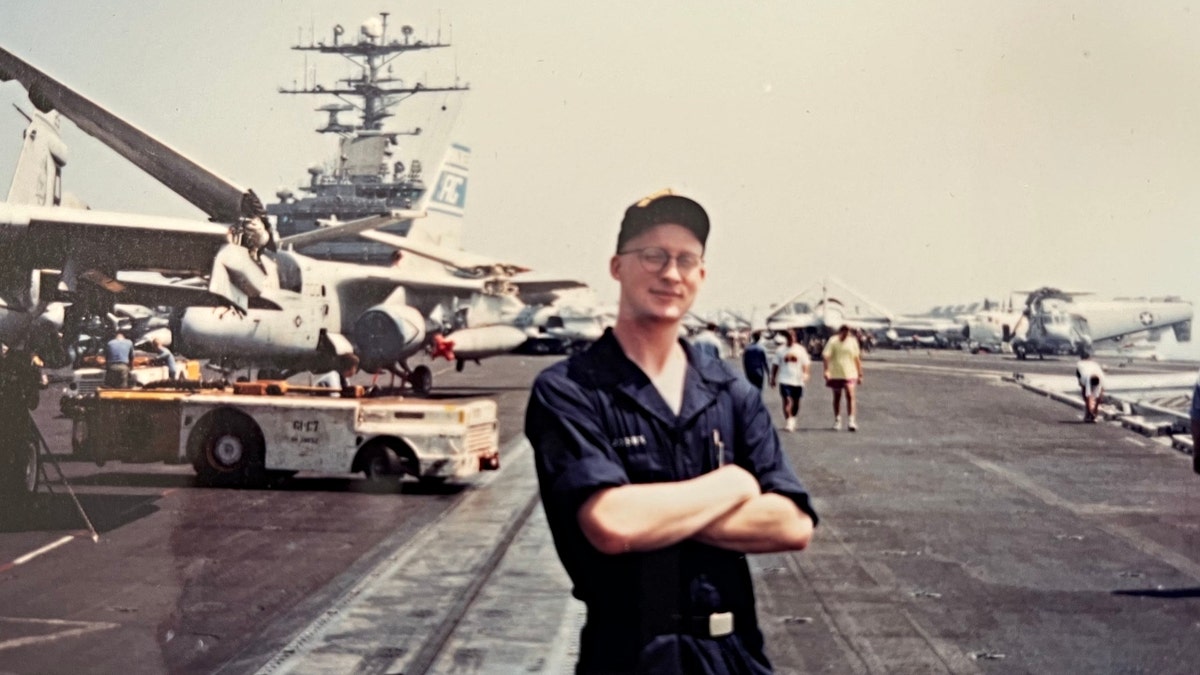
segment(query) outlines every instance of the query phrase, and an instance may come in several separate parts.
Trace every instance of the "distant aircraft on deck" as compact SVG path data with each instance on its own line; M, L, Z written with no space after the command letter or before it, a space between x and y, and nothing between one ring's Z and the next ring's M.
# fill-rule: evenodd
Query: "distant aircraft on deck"
M1093 350L1099 343L1108 342L1115 344L1134 335L1147 334L1150 341L1157 341L1166 330L1172 330L1177 342L1190 342L1193 304L1176 297L1150 298L1122 298L1107 300L1082 299L1090 293L1071 293L1048 287L1043 287L1029 293L1018 325L1014 327L1011 348L1019 360L1032 355L1064 355Z

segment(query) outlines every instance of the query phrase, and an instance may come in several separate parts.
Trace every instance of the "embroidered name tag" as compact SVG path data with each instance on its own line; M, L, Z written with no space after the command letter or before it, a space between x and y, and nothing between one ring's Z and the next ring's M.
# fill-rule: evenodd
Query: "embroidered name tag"
M636 435L617 438L613 442L613 446L618 447L629 448L634 447L645 446L647 441L644 435Z

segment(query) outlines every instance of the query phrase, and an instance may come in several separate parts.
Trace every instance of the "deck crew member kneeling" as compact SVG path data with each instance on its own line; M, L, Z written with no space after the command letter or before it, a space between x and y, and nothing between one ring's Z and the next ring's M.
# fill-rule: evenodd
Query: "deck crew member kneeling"
M745 553L799 550L808 545L817 518L808 494L786 461L759 391L727 365L680 340L680 325L706 276L703 259L710 221L702 206L690 199L665 192L634 203L625 213L609 272L620 284L617 323L586 351L543 371L533 386L524 431L534 447L541 496L559 556L574 584L573 594L587 604L587 622L582 631L577 673L771 673L756 615L753 590Z
M1091 353L1085 350L1081 353L1076 368L1076 376L1085 408L1084 421L1093 423L1097 421L1099 403L1103 395L1104 373L1100 365L1091 359Z

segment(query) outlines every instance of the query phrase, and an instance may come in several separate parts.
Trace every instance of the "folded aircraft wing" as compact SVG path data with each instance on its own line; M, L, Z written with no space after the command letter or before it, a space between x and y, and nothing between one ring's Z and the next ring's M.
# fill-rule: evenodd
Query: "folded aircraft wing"
M766 328L775 331L791 329L815 328L824 326L824 321L810 313L802 314L786 314L769 317L766 321Z
M259 202L252 192L207 169L177 150L131 124L99 105L69 88L6 50L0 47L0 81L14 79L24 86L33 105L42 111L56 110L71 120L81 129L111 148L217 221L232 222L245 211L243 199Z
M530 304L542 304L554 300L556 291L585 288L586 284L577 280L550 276L534 272L524 266L503 262L493 258L460 250L454 250L392 234L373 230L361 232L361 236L446 265L473 276L504 276L518 287L521 299Z
M840 324L849 326L852 328L866 330L883 330L888 328L888 323L883 320L867 318L855 318L849 317L842 320Z
M158 283L124 280L123 275L118 274L117 281L122 290L117 295L125 302L142 304L150 306L191 307L223 307L231 305L230 298L211 292L207 288L175 283ZM251 297L248 301L248 307L252 309L269 309L278 310L282 307L273 301L263 297Z
M459 250L450 249L426 242L422 242L383 232L373 230L362 232L360 236L455 268L468 273L473 272L484 274L499 270L509 274L530 271L525 267L514 264L501 262L493 258Z
M210 291L207 286L194 283L195 279L181 280L162 277L155 279L153 275L131 275L127 273L119 273L114 277L93 272L89 275L89 280L112 292L121 303L149 307L162 306L181 307L198 306L221 307L234 305L230 298ZM56 271L42 270L41 275L43 299L72 300L69 296L62 295L59 289L60 276ZM249 308L280 309L278 304L266 298L256 297L248 299Z
M427 275L406 273L388 268L380 267L378 272L374 272L362 277L342 281L340 286L353 288L357 286L381 288L402 286L409 289L432 292L441 292L462 297L466 297L475 292L481 292L484 287L484 280L458 277L447 275L434 278Z
M337 224L333 224L282 238L279 244L285 248L299 248L332 239L361 233L365 231L389 226L413 219L425 217L424 211L394 210L387 214L383 214Z
M522 294L527 293L539 293L586 288L586 284L578 280L543 276L537 277L522 275L513 278L512 282L517 285Z
M207 274L212 266L213 257L226 240L228 230L225 226L201 221L155 216L54 207L21 205L0 203L0 231L21 232L13 260L34 268L64 269L79 272L95 267L111 270L127 269L172 272L183 274Z

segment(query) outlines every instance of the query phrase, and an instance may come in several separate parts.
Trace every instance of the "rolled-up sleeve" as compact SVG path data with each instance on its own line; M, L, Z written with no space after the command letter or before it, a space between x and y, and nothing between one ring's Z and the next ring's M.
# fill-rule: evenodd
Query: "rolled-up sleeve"
M561 370L553 368L542 373L535 381L526 414L525 433L533 448L542 498L548 515L552 519L569 516L572 520L580 507L596 490L628 484L630 480L621 462L614 452L599 424L600 415L578 384L569 379Z

